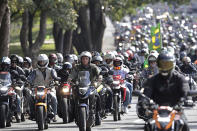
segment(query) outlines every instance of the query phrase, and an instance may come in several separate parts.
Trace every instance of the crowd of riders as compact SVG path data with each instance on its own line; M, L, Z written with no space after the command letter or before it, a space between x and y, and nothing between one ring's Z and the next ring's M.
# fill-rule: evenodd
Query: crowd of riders
M180 15L170 16L163 18L159 18L154 16L146 17L147 14L151 15L152 9L148 8L143 12L144 16L138 15L131 17L130 25L121 23L114 24L116 30L115 34L115 42L116 50L102 53L95 51L82 51L79 55L73 54L68 54L64 56L60 53L52 53L47 56L46 54L39 54L37 58L36 66L32 67L32 61L30 57L22 57L16 54L12 54L8 57L6 56L1 59L0 74L4 72L8 73L13 87L24 87L21 92L15 91L15 94L9 96L9 106L10 112L6 119L6 126L11 126L11 122L15 119L18 123L25 120L25 115L29 115L29 120L37 120L37 115L35 112L35 98L33 91L34 87L43 86L51 89L47 94L47 99L51 99L48 103L51 108L52 121L56 123L58 115L62 115L59 111L61 107L61 93L60 88L62 83L68 83L72 90L71 100L68 105L73 107L69 111L70 117L69 122L75 121L78 126L82 126L78 117L81 112L77 110L79 106L88 108L88 117L91 121L87 130L96 125L100 125L102 120L106 118L111 112L114 116L114 120L118 120L115 115L117 98L119 98L118 115L120 121L120 114L127 114L130 108L136 108L131 106L133 94L133 90L139 90L160 105L168 105L173 106L177 104L182 97L183 97L194 105L196 99L193 97L185 97L187 90L196 90L197 70L197 25L191 16ZM162 41L163 45L160 51L152 50L149 49L149 44L151 41L151 29L158 21L161 25ZM4 124L0 122L0 126L4 128ZM186 125L184 131L189 130ZM88 85L89 89L83 88ZM185 118L183 122L187 125ZM81 101L87 104L80 104ZM185 80L186 76L190 80ZM120 92L115 91L120 89ZM171 93L176 91L176 94ZM85 97L86 93L89 96ZM115 97L116 95L121 97ZM84 95L82 98L80 95Z

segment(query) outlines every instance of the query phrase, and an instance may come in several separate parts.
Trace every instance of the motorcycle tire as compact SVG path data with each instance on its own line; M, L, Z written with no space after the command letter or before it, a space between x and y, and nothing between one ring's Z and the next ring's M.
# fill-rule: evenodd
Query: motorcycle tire
M85 107L81 107L80 109L79 107L79 112L78 121L79 127L79 131L86 131L86 127L87 123L86 122L87 119L86 116L87 118L86 113L86 108Z
M0 120L0 128L5 128L6 126L6 105L1 105L0 108L0 115L1 113Z
M118 96L114 96L114 108L113 117L114 121L117 121L118 119L119 109Z
M69 112L68 107L69 109L68 104L68 99L66 98L65 97L62 101L62 113L63 123L65 124L69 122Z
M21 115L21 121L24 122L25 120L25 116L23 112Z
M48 129L48 123L49 125L48 121L45 121L44 128L44 129Z
M91 127L87 127L86 131L91 131Z
M44 107L42 106L38 106L37 109L37 113L36 111L37 115L37 119L38 129L40 130L44 130L45 123L44 116Z

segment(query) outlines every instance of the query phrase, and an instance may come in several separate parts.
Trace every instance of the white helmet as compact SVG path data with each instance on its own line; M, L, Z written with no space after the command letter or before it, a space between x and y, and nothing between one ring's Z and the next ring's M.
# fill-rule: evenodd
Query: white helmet
M2 63L5 64L6 64L10 65L11 63L11 61L9 57L3 57L2 59Z
M74 61L78 61L78 59L77 55L73 54L72 54Z
M91 63L92 57L91 53L87 51L83 51L80 55L80 59L85 56L85 57L89 57L90 60L89 60Z
M115 57L116 56L112 53L114 52L107 52L104 56L105 61L107 59L112 59L112 61Z
M58 63L62 63L63 61L63 55L60 53L56 53L58 59Z
M150 53L148 57L148 62L151 61L156 61L158 57L159 54L156 52L152 53Z
M49 60L47 55L45 54L39 54L38 58L37 59L37 64L38 68L42 69L47 67L49 63Z

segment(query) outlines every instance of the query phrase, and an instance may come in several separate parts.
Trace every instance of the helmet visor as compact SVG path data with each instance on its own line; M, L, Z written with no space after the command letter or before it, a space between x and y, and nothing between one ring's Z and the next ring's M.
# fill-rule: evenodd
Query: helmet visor
M47 63L43 61L38 61L38 65L41 67L45 67Z
M159 70L163 71L167 71L173 69L174 65L174 62L172 61L159 61L158 64Z

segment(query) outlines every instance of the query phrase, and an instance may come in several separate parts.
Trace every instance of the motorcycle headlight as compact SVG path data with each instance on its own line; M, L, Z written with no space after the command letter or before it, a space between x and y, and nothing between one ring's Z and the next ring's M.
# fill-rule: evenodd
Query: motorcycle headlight
M0 90L1 93L3 94L7 92L8 90L8 88L6 87L1 87Z
M61 90L65 93L68 93L69 92L69 88L64 88Z
M88 89L87 87L83 88L85 87L81 88L79 88L79 94L84 95L85 95Z
M46 92L37 92L37 96L43 96L45 93Z

